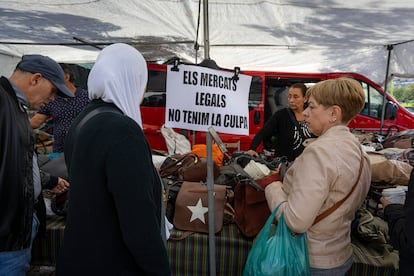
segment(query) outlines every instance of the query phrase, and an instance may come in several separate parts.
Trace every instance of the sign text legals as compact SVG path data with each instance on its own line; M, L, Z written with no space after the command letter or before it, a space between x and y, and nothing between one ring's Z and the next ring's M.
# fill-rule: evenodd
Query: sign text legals
M223 133L249 135L249 123L248 98L251 80L251 76L243 75L240 74L238 80L234 79L232 72L220 71L198 66L186 65L179 65L179 71L171 71L172 66L168 66L167 81L167 89L165 121L166 127L173 127L201 131L207 131L211 125L216 131Z

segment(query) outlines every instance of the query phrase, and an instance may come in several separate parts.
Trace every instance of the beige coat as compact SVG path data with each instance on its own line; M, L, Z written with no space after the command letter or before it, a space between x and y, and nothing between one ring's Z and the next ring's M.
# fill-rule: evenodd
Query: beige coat
M266 196L270 209L273 210L279 203L286 201L280 208L284 213L287 226L293 231L299 233L307 232L310 264L312 268L333 268L341 265L352 256L352 250L350 236L350 227L356 211L362 204L368 192L371 179L371 171L368 157L364 152L364 160L361 178L352 194L338 209L318 223L312 226L313 222L317 216L343 198L349 193L358 176L361 157L361 147L359 142L346 126L336 126L331 128L318 138L308 144L304 151L295 161L286 173L283 183L275 182L266 187Z

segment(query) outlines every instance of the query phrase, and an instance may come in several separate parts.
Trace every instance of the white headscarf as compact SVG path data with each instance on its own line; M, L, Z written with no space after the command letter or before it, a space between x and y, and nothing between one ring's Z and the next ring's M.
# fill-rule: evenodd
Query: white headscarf
M142 127L140 108L141 101L146 88L148 76L147 67L145 60L139 51L129 45L121 43L117 43L106 47L100 52L88 78L88 83L89 99L101 99L106 102L113 103L126 115L133 119Z

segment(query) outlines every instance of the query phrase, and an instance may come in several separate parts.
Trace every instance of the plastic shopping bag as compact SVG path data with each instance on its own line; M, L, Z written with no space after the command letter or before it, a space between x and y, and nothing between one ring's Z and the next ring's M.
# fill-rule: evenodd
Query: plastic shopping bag
M180 154L185 154L191 152L191 145L189 140L183 135L174 131L174 129L170 128L168 128L163 125L160 130L163 137L164 137L168 152L169 155Z
M272 224L280 204L269 217L259 234L250 251L244 269L243 276L268 276L273 275L296 276L300 275L304 276L310 275L310 269L306 236L306 233L299 234L293 233L288 228L285 223L282 213L277 225Z

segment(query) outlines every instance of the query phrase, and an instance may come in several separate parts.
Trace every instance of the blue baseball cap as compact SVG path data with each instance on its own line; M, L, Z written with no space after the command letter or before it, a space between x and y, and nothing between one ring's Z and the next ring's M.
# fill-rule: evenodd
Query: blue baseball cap
M20 69L20 70L32 73L39 73L45 78L55 85L58 91L57 94L62 97L68 98L69 97L74 97L74 95L68 88L65 83L65 75L63 70L59 64L52 59L46 56L40 55L24 55L21 61L17 64L16 68Z

